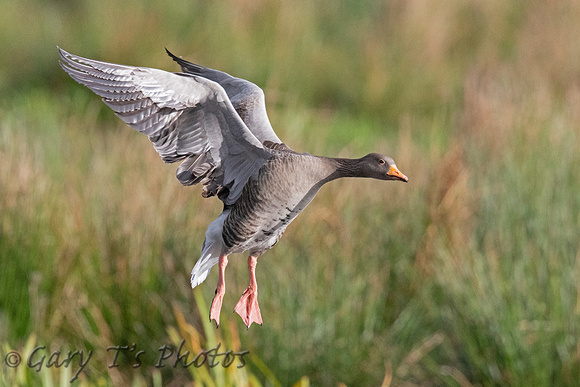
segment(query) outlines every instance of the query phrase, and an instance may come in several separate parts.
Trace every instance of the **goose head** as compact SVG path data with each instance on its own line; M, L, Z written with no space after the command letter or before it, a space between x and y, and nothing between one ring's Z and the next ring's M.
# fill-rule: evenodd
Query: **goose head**
M408 182L408 178L398 170L393 159L390 157L376 153L370 153L360 159L360 169L362 177L366 177L383 180L397 180L405 182Z

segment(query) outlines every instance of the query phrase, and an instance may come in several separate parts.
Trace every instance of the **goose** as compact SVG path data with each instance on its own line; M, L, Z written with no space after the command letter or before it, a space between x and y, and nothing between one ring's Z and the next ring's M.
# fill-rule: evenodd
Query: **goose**
M215 196L223 202L223 211L209 226L206 232L201 254L191 273L191 287L196 287L206 279L212 267L218 263L218 281L209 316L219 326L222 303L226 288L225 273L229 254L248 252L249 284L234 309L248 328L253 323L262 324L255 271L258 258L277 243L288 226L311 201L323 185L335 179L346 177L358 177L408 182L408 178L400 172L392 158L378 153L371 153L361 158L354 159L323 157L295 151L281 141L272 128L267 115L263 90L249 81L186 61L174 55L166 49L167 53L181 68L182 72L173 73L153 68L128 66L89 59L71 54L58 47L61 67L76 81L99 95L118 117L136 131L146 134L163 161L169 163L181 161L176 172L177 179L185 186L201 183L203 198Z

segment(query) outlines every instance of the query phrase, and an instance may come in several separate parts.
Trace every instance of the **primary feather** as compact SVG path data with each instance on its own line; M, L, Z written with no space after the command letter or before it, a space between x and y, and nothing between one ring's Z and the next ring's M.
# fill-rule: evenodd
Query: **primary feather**
M184 161L177 171L177 177L182 184L189 185L204 181L206 197L221 193L220 197L227 206L235 203L246 183L271 156L238 115L222 86L207 78L181 73L170 73L162 70L113 64L75 56L59 48L62 68L74 79L102 97L104 102L124 121L135 130L147 135L164 162Z

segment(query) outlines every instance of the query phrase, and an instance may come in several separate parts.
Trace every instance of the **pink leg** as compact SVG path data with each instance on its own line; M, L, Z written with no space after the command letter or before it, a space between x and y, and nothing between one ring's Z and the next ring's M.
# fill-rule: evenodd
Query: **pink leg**
M255 275L255 270L257 262L257 257L250 255L248 259L249 281L249 285L235 307L235 312L239 314L243 321L247 325L248 329L253 322L262 325L262 320L257 298L258 292L257 283Z
M223 297L225 293L225 269L228 263L227 255L222 255L219 259L219 277L217 286L210 310L210 322L215 319L216 323L216 327L219 327L220 317L220 313L222 305Z

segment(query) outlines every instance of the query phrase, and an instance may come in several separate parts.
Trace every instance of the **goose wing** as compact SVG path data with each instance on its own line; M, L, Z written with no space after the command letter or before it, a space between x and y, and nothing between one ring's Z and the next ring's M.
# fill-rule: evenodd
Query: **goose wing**
M244 186L250 177L255 176L260 168L271 156L270 151L264 148L261 141L251 132L235 110L223 87L209 79L188 74L166 72L158 69L120 65L83 58L69 53L59 48L62 68L76 81L86 86L101 97L106 104L125 122L135 130L147 135L164 162L170 163L183 160L177 171L177 178L183 185L204 184L204 197L216 195L227 205L233 204L239 197Z
M212 69L186 61L176 56L166 49L169 56L181 66L183 72L204 77L220 84L225 90L236 111L249 129L261 143L268 141L275 144L282 143L274 131L268 118L266 109L264 92L260 87L249 81L239 78L234 77L224 72Z

